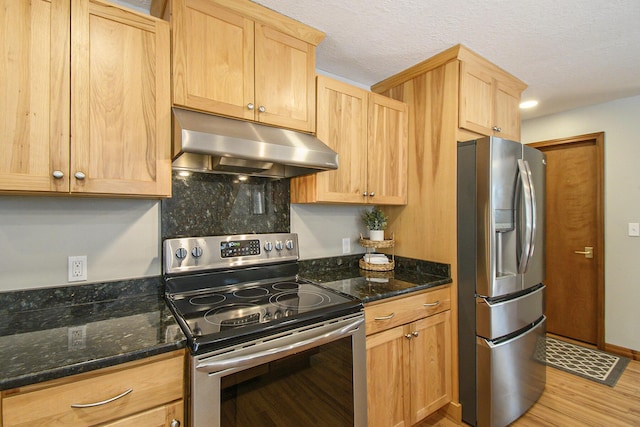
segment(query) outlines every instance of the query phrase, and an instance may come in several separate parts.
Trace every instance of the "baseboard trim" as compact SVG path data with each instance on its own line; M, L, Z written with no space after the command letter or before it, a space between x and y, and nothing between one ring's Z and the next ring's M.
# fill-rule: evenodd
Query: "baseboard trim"
M460 425L462 421L462 407L460 403L452 401L438 410L437 412Z
M604 350L611 353L621 356L627 357L631 359L636 361L640 360L640 351L634 350L619 346L605 343L605 347Z

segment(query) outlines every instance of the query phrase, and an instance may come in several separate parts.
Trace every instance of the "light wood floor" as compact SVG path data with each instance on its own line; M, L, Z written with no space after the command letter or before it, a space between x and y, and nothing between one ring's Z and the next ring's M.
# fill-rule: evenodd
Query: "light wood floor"
M547 382L545 390L536 404L518 420L511 424L511 427L544 427L551 426L564 427L585 426L604 427L625 426L640 426L640 361L631 361L614 387L603 385L547 366ZM419 427L453 427L457 425L446 418L435 416L417 425Z

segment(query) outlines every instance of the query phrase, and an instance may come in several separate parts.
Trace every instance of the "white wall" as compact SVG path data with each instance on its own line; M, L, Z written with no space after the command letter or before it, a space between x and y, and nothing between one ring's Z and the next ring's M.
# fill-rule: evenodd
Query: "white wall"
M0 291L59 286L161 275L160 232L160 205L158 201L89 198L47 197L22 197L0 196L0 281ZM67 283L67 257L77 255L87 255L88 281Z
M640 351L640 244L640 237L628 237L626 225L630 222L640 222L640 96L636 96L525 121L522 125L522 141L526 143L574 136L604 131L605 174L605 343Z
M342 239L348 237L350 242L350 254L361 253L365 252L364 248L358 245L358 241L360 233L366 236L366 229L362 224L360 218L362 212L365 208L361 206L319 205L291 204L291 231L299 234L300 259L313 259L343 255L342 244Z

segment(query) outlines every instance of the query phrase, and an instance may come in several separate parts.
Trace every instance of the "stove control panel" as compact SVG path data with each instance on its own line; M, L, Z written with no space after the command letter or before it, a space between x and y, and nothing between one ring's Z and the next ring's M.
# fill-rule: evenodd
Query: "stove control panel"
M292 261L297 261L299 256L297 234L293 233L272 233L270 234L258 234L194 237L170 239L165 240L163 246L164 270L165 274L250 266L268 263Z

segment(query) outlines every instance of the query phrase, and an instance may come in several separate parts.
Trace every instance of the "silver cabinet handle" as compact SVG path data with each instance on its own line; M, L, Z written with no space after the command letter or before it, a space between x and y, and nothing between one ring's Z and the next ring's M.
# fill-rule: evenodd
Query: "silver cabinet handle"
M438 300L432 303L426 303L422 305L425 307L431 307L438 306L440 303L440 301Z
M131 393L134 390L131 388L116 396L106 400L98 402L85 404L71 404L71 408L87 408L101 406L110 403L123 397Z
M175 419L173 419L170 424L170 427L180 427L181 424L179 420Z
M249 110L253 110L254 108L254 104L252 103L251 103L247 104L248 111Z
M387 320L392 319L395 315L395 313L394 312L387 316L377 317L375 317L374 320L379 321L383 320Z
M405 339L406 337L409 341L412 337L412 334L409 333L405 335Z
M263 106L259 106L258 110L259 110L260 113L264 113L266 110L267 109Z
M86 175L83 172L79 171L75 173L74 176L76 179L81 180L85 179Z
M414 337L418 337L419 336L419 332L417 331L413 331L412 334Z
M374 197L375 195L375 193L374 192L370 192L369 195L370 197Z
M494 126L493 125L492 130L496 132L501 132L502 129L500 128L502 127Z
M64 173L63 172L59 170L55 170L52 174L52 176L56 179L60 179L64 177Z

